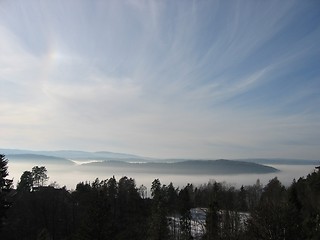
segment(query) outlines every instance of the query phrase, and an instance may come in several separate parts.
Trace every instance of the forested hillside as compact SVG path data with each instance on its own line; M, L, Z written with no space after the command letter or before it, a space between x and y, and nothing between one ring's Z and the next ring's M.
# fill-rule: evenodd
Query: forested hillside
M277 178L271 179L267 185L263 186L258 180L253 185L243 186L239 189L227 184L213 181L199 186L195 186L187 182L183 188L176 188L173 184L163 185L159 179L155 179L152 183L150 191L144 186L136 186L134 179L125 176L120 179L113 177L106 179L96 179L91 182L80 182L73 191L59 187L54 184L46 185L48 177L45 166L36 166L31 169L27 169L22 175L16 189L12 188L12 182L8 177L7 160L5 156L1 155L0 163L1 223L1 239L126 239L261 239L320 239L320 172L316 170L307 176L293 181L289 187L285 188ZM195 219L195 208L203 212L204 219Z

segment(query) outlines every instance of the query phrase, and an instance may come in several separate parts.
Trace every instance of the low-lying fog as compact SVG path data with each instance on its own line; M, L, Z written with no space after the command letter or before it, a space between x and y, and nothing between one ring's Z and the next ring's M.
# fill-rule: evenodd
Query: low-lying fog
M269 180L277 176L282 183L287 186L291 184L294 178L297 179L306 175L314 171L315 166L309 165L269 165L281 170L281 172L266 174L251 174L229 175L175 175L163 173L164 174L134 173L129 173L124 170L117 170L108 168L104 171L92 171L82 170L80 166L65 166L61 167L57 165L46 165L47 170L47 174L49 177L48 184L56 182L60 187L65 186L70 190L75 189L77 183L82 182L95 180L97 177L101 180L110 178L114 175L118 180L124 176L130 177L135 179L138 188L142 184L150 188L151 184L154 179L159 178L162 184L168 184L171 182L177 187L184 187L187 183L191 183L197 186L206 183L211 180L215 180L219 182L225 181L228 184L233 185L238 188L242 185L251 185L255 183L258 178L263 185L267 184ZM8 163L9 177L14 180L14 184L16 185L20 178L21 174L25 171L31 171L32 167L36 165L29 163Z

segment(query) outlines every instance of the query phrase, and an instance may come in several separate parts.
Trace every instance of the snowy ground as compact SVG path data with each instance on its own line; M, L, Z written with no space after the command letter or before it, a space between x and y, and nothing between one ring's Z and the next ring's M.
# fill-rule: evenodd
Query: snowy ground
M191 214L191 233L193 238L196 239L201 239L201 237L205 234L206 228L206 215L207 209L205 208L194 208L190 210ZM170 230L173 232L178 233L180 225L180 215L177 215L169 217L169 222ZM238 212L240 220L240 227L244 227L246 222L249 217L249 213L243 212ZM218 212L222 215L225 213L222 210Z

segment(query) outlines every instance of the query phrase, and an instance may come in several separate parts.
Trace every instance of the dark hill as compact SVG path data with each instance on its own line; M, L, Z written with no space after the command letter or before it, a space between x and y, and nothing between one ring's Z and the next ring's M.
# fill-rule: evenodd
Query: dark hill
M50 156L34 154L10 154L6 156L9 160L11 162L31 162L36 164L40 164L44 165L49 164L54 164L65 165L65 164L69 165L73 165L74 163L71 161L67 159L59 157Z
M273 164L278 165L276 164L283 165L318 165L320 164L320 160L314 160L296 159L290 159L272 158L254 158L250 159L239 159L239 161L251 162L261 164Z
M271 173L279 171L279 170L275 168L254 163L238 161L228 160L191 160L187 161L177 162L172 163L164 162L133 163L115 161L108 161L89 163L81 165L83 168L87 168L99 170L103 171L104 168L108 168L123 169L129 172L137 172L178 174L244 174L256 174Z

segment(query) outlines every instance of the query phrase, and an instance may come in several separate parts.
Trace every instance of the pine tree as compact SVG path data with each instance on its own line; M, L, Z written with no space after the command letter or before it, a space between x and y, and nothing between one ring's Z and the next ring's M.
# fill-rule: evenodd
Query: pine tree
M8 161L5 156L5 155L0 154L0 230L1 230L5 216L6 211L9 207L10 205L7 198L8 192L10 191L12 184L12 180L7 179L8 174L9 175L7 170L8 168L7 163L8 165Z
M17 191L22 192L30 192L32 190L33 184L33 177L31 172L29 171L24 171L20 178L20 182L19 180L17 187Z
M149 239L152 240L164 240L168 239L169 233L168 223L167 218L167 209L166 196L165 191L166 187L164 186L161 187L161 184L159 179L155 179L152 183L151 189L152 203L151 215L149 229Z
M219 211L218 204L214 199L209 205L208 211L206 215L206 230L205 239L210 240L219 239L220 233L220 216Z
M180 214L181 214L180 221L181 239L186 240L192 239L191 230L191 214L190 210L192 206L191 200L190 198L189 187L192 185L189 185L183 189L179 192L179 196Z

